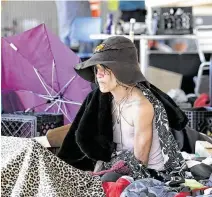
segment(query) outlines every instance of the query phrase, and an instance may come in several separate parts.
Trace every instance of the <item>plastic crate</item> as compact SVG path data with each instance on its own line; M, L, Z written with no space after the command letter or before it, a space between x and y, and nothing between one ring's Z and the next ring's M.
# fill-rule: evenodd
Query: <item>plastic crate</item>
M189 120L188 126L193 129L199 132L201 132L207 134L208 130L211 130L208 118L212 119L212 108L207 107L209 108L204 107L206 108L194 108L182 109L185 113L187 116Z
M26 112L28 113L20 112L16 112L13 114L2 114L1 127L2 136L26 137L27 138L42 136L47 134L46 133L49 129L53 129L64 125L64 119L63 114L43 113L36 113Z
M27 115L31 116L35 116L37 119L37 128L38 136L42 136L47 134L46 133L49 129L53 129L64 125L64 118L63 114L59 114L44 112L23 112L19 111L17 112L13 112L16 114Z
M9 114L2 114L1 121L1 135L4 136L5 136L24 137L29 138L33 137L38 136L37 129L37 118L34 116L23 115Z

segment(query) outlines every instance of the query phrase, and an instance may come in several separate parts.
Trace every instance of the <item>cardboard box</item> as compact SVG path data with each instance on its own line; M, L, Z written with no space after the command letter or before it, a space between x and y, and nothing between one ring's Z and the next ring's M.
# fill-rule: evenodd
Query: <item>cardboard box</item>
M182 75L169 71L157 68L150 66L148 66L146 76L147 80L158 88L165 92L167 92L172 89L180 89L182 80Z
M196 141L195 150L195 154L201 157L211 157L212 155L212 144L206 141Z

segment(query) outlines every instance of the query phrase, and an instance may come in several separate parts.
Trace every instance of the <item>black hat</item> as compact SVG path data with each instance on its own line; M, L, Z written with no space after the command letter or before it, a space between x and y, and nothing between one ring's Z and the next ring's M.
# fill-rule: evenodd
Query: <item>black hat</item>
M135 84L139 82L147 81L141 72L138 61L137 51L135 46L133 42L129 39L123 36L113 36L104 41L103 43L96 47L95 51L92 57L86 61L76 65L75 70L78 74L80 76L84 79L91 82L95 82L95 76L93 66L98 64L103 65L109 68L113 73L117 79L119 81L124 84L130 85Z

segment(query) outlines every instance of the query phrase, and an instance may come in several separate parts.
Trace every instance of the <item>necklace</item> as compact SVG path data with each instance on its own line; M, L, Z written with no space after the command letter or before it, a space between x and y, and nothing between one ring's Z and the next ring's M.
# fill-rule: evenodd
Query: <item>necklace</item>
M114 110L117 110L117 114L116 118L117 124L119 124L121 119L121 114L124 106L128 99L128 98L134 87L131 87L131 88L128 92L126 96L122 98L119 102L115 102L115 99L114 102L115 108L113 109L112 114L116 111Z
M119 129L116 131L119 131L120 138L120 142L117 143L120 144L122 150L123 148L123 143L122 128L121 121L122 111L128 99L130 94L132 91L134 87L133 87L127 92L126 96L125 96L120 100L122 101L116 102L115 101L113 98L114 103L113 101L115 107L114 108L112 111L112 115L117 109L117 115L114 116L114 120L113 124L115 127L115 123L117 123L117 125L119 128L120 129L114 127L115 131L117 129ZM119 133L115 134L118 135L118 134Z

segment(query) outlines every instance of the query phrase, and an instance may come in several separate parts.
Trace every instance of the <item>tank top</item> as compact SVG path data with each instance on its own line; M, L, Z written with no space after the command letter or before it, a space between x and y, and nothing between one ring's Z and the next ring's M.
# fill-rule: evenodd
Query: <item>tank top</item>
M128 122L127 121L125 117L127 112L123 110L120 116L120 121L118 122L114 120L116 117L113 113L113 123L114 121L113 128L113 140L115 144L116 142L116 150L118 151L125 150L129 150L133 151L134 147L134 137L135 133L133 125L132 125ZM148 168L153 169L160 171L160 170L164 170L164 160L161 149L160 145L159 138L157 131L155 127L155 117L153 120L153 132L152 143L149 155L148 166Z

